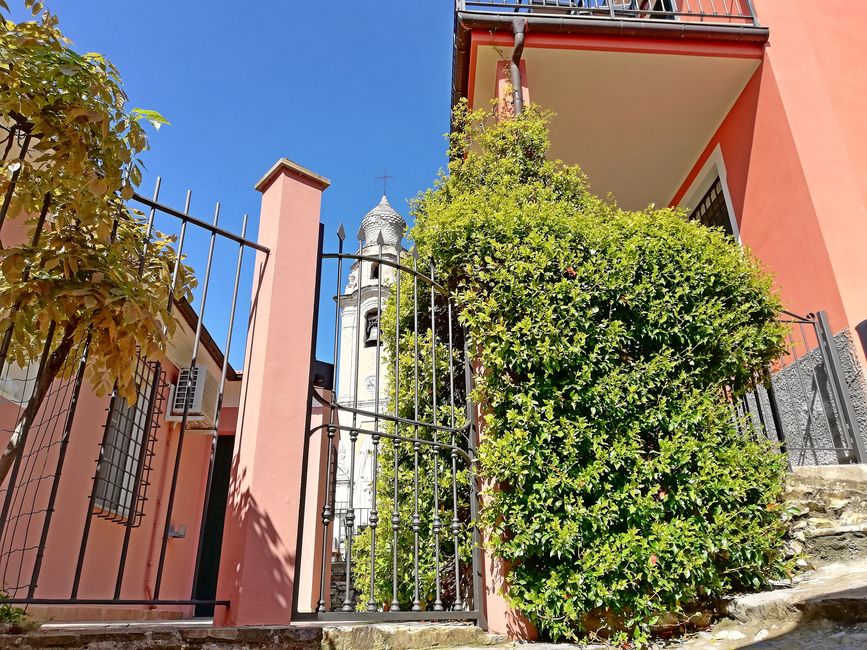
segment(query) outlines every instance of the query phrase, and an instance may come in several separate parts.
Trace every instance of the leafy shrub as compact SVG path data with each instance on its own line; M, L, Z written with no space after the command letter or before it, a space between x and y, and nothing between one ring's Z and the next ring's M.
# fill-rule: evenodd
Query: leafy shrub
M15 633L21 631L27 619L27 615L24 610L6 602L9 596L5 593L0 593L0 631L7 633Z
M784 461L771 443L740 434L723 388L738 395L781 349L783 332L775 320L780 308L769 278L748 254L723 233L687 221L679 209L628 211L592 195L580 169L548 160L547 115L532 106L515 118L494 120L484 112L457 111L448 173L416 201L413 237L424 263L434 262L441 282L453 292L479 366L475 397L484 407L481 469L487 485L482 516L490 550L508 566L508 597L545 635L556 639L600 635L642 639L665 612L680 612L738 589L758 587L785 569L780 551L783 528L780 503Z

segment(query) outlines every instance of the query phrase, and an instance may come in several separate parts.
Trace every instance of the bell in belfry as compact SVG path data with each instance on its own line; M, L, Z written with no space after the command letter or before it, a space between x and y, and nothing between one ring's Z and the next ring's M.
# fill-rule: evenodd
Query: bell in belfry
M379 328L377 315L373 314L367 318L366 327L366 337L365 342L367 346L377 345L379 341Z

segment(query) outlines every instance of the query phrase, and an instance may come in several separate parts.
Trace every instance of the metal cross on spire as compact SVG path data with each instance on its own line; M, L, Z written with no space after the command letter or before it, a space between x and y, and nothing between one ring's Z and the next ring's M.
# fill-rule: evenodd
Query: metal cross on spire
M374 177L375 180L381 180L383 183L383 195L387 194L387 181L396 177L388 174L387 169L388 168L384 168L383 176Z

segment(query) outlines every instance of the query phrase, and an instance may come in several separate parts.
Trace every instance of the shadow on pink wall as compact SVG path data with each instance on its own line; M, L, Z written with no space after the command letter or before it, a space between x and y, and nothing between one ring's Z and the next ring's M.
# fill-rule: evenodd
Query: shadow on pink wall
M238 467L237 456L233 461L229 503L227 509L226 522L237 522L249 533L244 536L246 547L243 552L245 559L244 572L253 572L257 576L255 592L251 594L241 571L234 572L229 576L224 577L225 572L221 571L218 595L226 590L236 593L246 601L252 600L266 604L270 608L275 607L290 609L293 585L293 575L289 567L294 567L296 558L286 547L277 528L271 518L261 507L249 490L241 487L247 483L246 471ZM229 546L229 540L239 538L235 536L229 538L224 537L223 557L240 556L240 550L237 545L233 548ZM214 621L218 624L227 617L231 618L233 612L219 610L224 608L217 608Z

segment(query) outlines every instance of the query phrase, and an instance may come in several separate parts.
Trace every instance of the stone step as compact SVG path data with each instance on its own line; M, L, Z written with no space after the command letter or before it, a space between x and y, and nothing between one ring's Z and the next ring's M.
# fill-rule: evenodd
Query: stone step
M485 648L503 647L507 642L506 637L488 633L473 625L467 624L452 624L409 623L405 624L386 624L348 625L323 628L322 650L421 650L429 648L458 648L462 647Z
M742 596L732 600L728 607L728 615L743 623L748 623L799 620L822 620L840 623L859 623L867 621L867 559L856 562L832 564L805 573L795 579L792 587Z
M426 624L416 623L394 624L358 624L330 627L315 625L225 628L214 628L209 625L184 622L143 623L78 623L60 624L21 634L0 634L0 649L34 650L38 648L61 648L91 650L106 650L110 648L128 648L134 650L177 648L212 650L261 650L279 648L287 650L408 650L468 648L500 648L511 647L505 637L487 633L471 624Z

